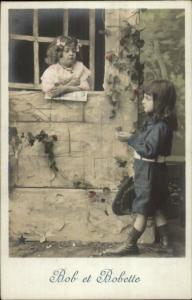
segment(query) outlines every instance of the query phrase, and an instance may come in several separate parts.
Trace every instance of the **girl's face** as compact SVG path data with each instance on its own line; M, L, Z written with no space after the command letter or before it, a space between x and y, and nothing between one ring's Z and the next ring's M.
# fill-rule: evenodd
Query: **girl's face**
M148 114L148 113L152 113L154 109L154 104L153 97L151 95L145 94L144 93L144 97L142 101L143 106L144 110L144 112Z
M66 66L72 66L74 63L76 59L76 49L74 47L70 46L65 46L63 50L63 54L60 60L61 63Z

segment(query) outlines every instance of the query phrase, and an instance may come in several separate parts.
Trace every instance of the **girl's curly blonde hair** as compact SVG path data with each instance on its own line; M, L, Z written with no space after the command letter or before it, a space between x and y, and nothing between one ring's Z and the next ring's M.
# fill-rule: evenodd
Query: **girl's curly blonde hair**
M45 62L49 65L57 63L62 56L64 47L67 46L74 47L76 50L76 52L79 52L79 49L80 45L79 40L74 37L66 36L59 36L50 44L47 50L46 55Z

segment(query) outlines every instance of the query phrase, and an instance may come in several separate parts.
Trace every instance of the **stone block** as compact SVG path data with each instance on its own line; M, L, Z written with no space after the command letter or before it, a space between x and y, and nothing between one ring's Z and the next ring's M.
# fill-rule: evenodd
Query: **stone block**
M61 124L53 123L51 125L50 132L52 132L57 135L58 139L58 141L66 141L68 140L70 146L69 147L69 154L75 157L83 156L83 154L88 155L94 155L94 153L98 153L101 146L101 141L100 143L101 137L101 125L99 124L92 124L82 123L70 122L66 124L59 123Z
M19 175L17 184L20 186L49 186L59 186L69 188L74 188L73 181L77 180L89 186L100 187L108 186L115 188L124 175L127 175L127 165L123 168L118 165L117 160L118 158L129 161L129 157L128 146L124 143L117 141L115 134L115 128L106 124L101 125L81 123L78 127L76 123L70 123L66 124L53 124L42 127L48 134L56 134L58 138L54 145L54 151L59 172L56 177L50 169L48 158L44 151L44 145L36 140L32 147L27 144L23 144L19 153ZM25 136L29 129L35 135L40 127L32 123L18 123L17 129L20 136L23 131Z
M122 179L125 174L125 172L124 168L119 168L116 163L115 159L112 157L108 158L95 158L94 161L94 172L95 178L91 179L87 176L85 177L90 179L88 180L96 186L102 188L107 187L111 189L116 189L118 185Z
M110 113L112 108L111 105L105 96L105 93L101 92L103 93L96 94L98 95L91 94L88 96L88 100L84 107L84 118L85 122L92 123L110 123L111 121L109 117L110 117Z
M40 156L42 157L29 155L27 156L20 156L18 160L18 172L17 183L16 181L17 186L28 187L49 187L53 176L54 175L49 166L49 161L47 156Z
M105 12L105 26L108 27L119 26L119 9L107 9Z
M117 139L116 134L116 128L122 125L121 123L117 123L119 124L114 124L111 126L105 125L107 124L102 124L101 138L101 142L102 146L100 152L102 154L101 157L107 157L112 156L110 157L121 156L127 156L128 152L127 153L128 147L128 146L126 142L121 142Z
M90 124L82 123L84 124L79 124L77 127L77 124L71 124L70 129L71 142L71 146L72 154L75 155L75 151L77 154L77 150L83 151L84 155L90 155L94 156L98 153L99 153L101 145L101 125L99 124Z
M79 157L67 156L66 157L62 156L63 157L57 157L56 160L57 165L59 169L59 171L56 176L52 179L51 184L52 187L58 187L71 188L80 187L78 186L84 184L85 179L84 168L84 159L83 157Z
M120 110L123 120L124 126L127 126L127 128L132 129L132 124L138 120L138 105L137 101L133 101L130 99L130 95L131 96L129 92L125 92L123 95L122 99L121 97Z
M111 119L110 120L111 111L113 108L108 98L105 94L106 93L102 93L95 95L89 95L88 100L84 107L84 119L86 123L94 123L109 124L110 127L114 127L115 128L121 126L128 129L132 129L133 125L134 124L132 123L137 121L137 104L129 99L129 95L125 92L123 97L120 100L120 108L117 112L115 118Z
M18 134L21 138L21 134L23 134L25 138L26 137L28 132L31 132L34 136L40 133L41 130L43 130L47 133L53 134L49 131L51 130L51 125L48 121L48 123L28 122L10 122L9 126L12 127L16 127L18 132Z
M10 237L15 240L22 235L28 240L38 241L42 242L46 241L74 241L97 242L117 242L124 241L127 235L127 231L132 221L132 217L128 216L118 217L114 215L111 209L111 202L115 195L113 191L107 196L100 190L95 190L96 194L96 199L90 199L88 196L88 191L82 190L56 189L58 190L48 189L15 189L10 195L10 208L9 212L10 216Z
M51 102L44 99L44 94L40 92L29 92L26 91L22 92L10 92L9 95L10 100L9 111L10 120L13 121L28 121L45 122L50 121L51 111Z
M16 185L18 173L18 161L15 156L16 155L9 155L9 188L11 189L15 187Z
M112 168L113 172L118 174L120 172L121 176L133 175L133 149L125 142L121 142L117 139L115 134L116 130L114 127L109 127L108 125L104 124L103 123L102 127L101 146L102 144L100 151L101 158L107 158L111 157L111 158L115 164L116 165ZM122 166L121 162L125 162Z
M139 23L139 9L120 9L119 12L119 20L120 26L123 26L125 21L126 22L127 22L134 26L134 25L138 25Z
M21 150L19 155L21 156L25 155L26 156L44 156L44 147L41 142L35 141L33 145L34 146L30 146L28 142L27 135L28 132L31 132L33 136L35 136L40 133L41 130L43 130L49 135L57 135L58 140L54 143L54 152L56 156L58 156L65 155L69 153L69 137L68 126L63 124L62 125L62 130L57 130L58 127L60 127L60 123L58 126L58 124L54 126L53 127L51 123L41 123L41 126L39 123L27 122L18 122L10 124L10 126L14 126L16 127L18 132L18 136L24 135L24 138L20 139L22 140Z
M119 52L120 43L119 45L120 37L119 27L111 27L106 26L106 30L109 30L109 34L106 36L105 41L105 53L109 51L114 51L117 55Z
M54 122L82 122L83 120L83 107L84 103L80 102L70 101L62 101L56 102L58 101L54 101L52 102L51 117L51 121Z

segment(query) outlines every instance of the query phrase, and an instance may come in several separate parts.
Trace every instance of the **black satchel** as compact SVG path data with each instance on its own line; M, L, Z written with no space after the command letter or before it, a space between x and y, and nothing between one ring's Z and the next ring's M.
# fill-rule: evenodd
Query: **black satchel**
M112 204L112 208L113 212L117 215L128 215L132 213L132 205L133 201L135 198L135 194L133 177L131 177L127 176L127 178L126 176L121 184L120 183L119 189L114 200Z

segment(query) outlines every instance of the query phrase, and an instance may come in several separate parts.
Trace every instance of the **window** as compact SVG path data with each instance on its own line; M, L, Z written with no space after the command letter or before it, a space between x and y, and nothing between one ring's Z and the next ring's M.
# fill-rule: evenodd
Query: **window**
M9 88L36 89L40 89L40 78L43 72L48 66L44 61L47 47L54 38L60 35L72 35L77 37L82 45L81 52L81 57L77 57L91 70L92 76L92 90L103 90L102 86L104 73L104 35L100 33L104 30L104 10L86 9L71 9L67 10L61 9L9 9L9 31L10 35L9 46Z

